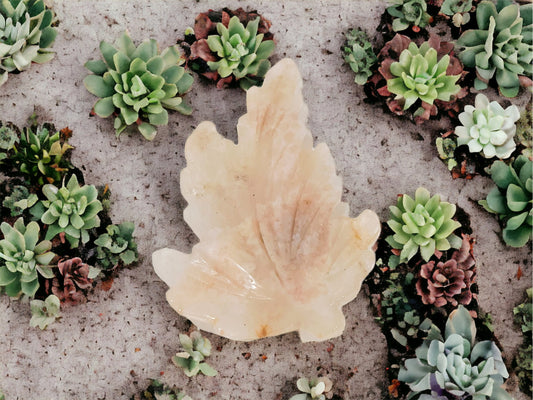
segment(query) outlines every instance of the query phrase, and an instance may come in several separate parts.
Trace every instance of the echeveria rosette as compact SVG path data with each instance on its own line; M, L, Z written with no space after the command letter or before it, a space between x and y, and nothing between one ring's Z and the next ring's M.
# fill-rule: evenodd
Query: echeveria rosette
M124 222L118 225L110 225L106 227L106 233L100 235L94 242L97 246L97 264L105 270L111 270L115 268L120 264L126 266L131 264L138 260L137 245L133 237L134 225L132 222Z
M497 161L493 163L489 170L492 179L496 185L487 196L486 200L482 200L479 202L487 211L497 214L504 225L502 235L506 244L513 247L523 247L532 237L533 216L532 203L532 193L533 181L532 177L533 169L533 162L524 155L519 155L512 163L507 164L502 161Z
M207 37L207 43L210 50L218 55L218 60L214 61L208 61L207 64L212 71L217 71L221 78L226 78L232 76L238 81L241 88L246 90L252 86L260 84L271 65L268 58L274 50L275 44L273 40L267 40L263 41L264 34L257 34L260 18L259 16L253 21L248 22L245 28L236 15L230 19L227 27L222 23L218 23L216 27L218 35L211 35Z
M405 365L400 368L398 379L403 382L407 383L411 391L408 398L418 398L427 399L429 391L444 398L487 400L512 400L511 396L501 387L508 374L499 349L494 342L487 340L476 343L476 329L475 324L469 312L461 304L457 309L451 312L446 323L445 337L428 338L416 351L416 358L405 360Z
M184 334L179 334L179 339L184 351L176 354L172 359L175 364L183 369L185 374L189 377L194 376L201 373L207 376L213 376L217 375L217 371L203 360L211 354L212 345L209 339L203 337L199 331L194 331L188 336Z
M416 190L414 199L406 194L399 196L396 206L390 206L390 219L386 222L395 233L386 238L387 243L394 249L401 250L400 257L400 262L407 262L419 252L425 261L429 260L436 250L443 251L452 248L459 248L462 242L460 238L453 234L453 231L460 227L460 223L452 219L455 215L456 205L441 201L439 195L431 196L427 189L421 187Z
M387 80L387 88L391 93L396 94L396 98L404 101L403 108L405 110L409 108L419 99L428 104L432 105L435 100L449 101L451 97L460 91L460 86L456 84L461 75L447 75L447 70L449 65L450 59L449 55L445 55L438 60L437 51L431 47L429 43L425 42L419 47L412 41L406 50L402 51L398 62L395 62L390 65L390 72L395 78Z
M88 230L100 226L100 220L97 214L103 209L101 202L97 198L98 193L95 186L91 185L80 186L75 175L72 175L66 186L64 185L60 188L50 184L43 186L42 191L47 200L42 201L35 206L35 210L32 210L36 216L40 216L41 222L49 226L48 227L45 239L49 240L53 238L59 233L64 232L66 238L69 242L72 248L78 247L80 238L83 244L89 241Z
M159 54L157 42L153 39L147 40L136 47L126 31L117 41L114 46L104 41L99 46L104 60L90 60L84 66L95 75L87 75L83 82L89 92L101 98L94 106L94 112L103 119L115 115L114 128L118 137L128 126L135 126L146 139L151 140L156 136L157 127L168 123L168 109L175 110L188 116L193 110L181 98L189 89L193 82L192 76L181 66L184 62L176 45L167 48Z
M43 0L2 0L0 4L0 86L4 84L7 80L9 72L27 70L32 62L43 63L52 59L55 55L49 48L55 40L57 32L51 25L54 18L53 12L47 8Z
M331 391L333 386L333 382L327 377L317 377L309 379L304 377L297 380L297 387L302 393L293 396L288 400L324 400L329 399L333 397L333 393Z
M518 94L521 79L527 81L527 85L531 85L531 76L533 72L532 62L533 58L533 4L520 6L508 0L499 0L496 5L491 1L483 1L477 6L476 13L477 29L472 29L464 32L457 42L462 49L458 56L467 68L476 68L475 88L479 90L486 89L490 80L495 76L498 87L502 95L509 97L514 97Z
M377 58L365 32L359 29L351 29L346 35L346 42L342 49L344 60L350 67L355 74L355 84L364 85L372 74L371 68L376 64Z
M457 141L458 145L468 145L470 153L480 152L483 157L488 158L497 157L501 159L509 158L516 148L514 138L516 130L516 122L520 117L519 109L515 106L511 105L505 109L496 101L489 102L488 98L482 94L477 94L475 101L475 106L469 105L465 106L464 112L459 115L459 119L463 125L456 127L455 134L458 136Z
M423 28L429 24L431 17L427 12L427 4L425 0L392 0L393 5L387 8L387 13L393 17L392 29L396 32L406 30L410 26Z
M440 9L440 13L450 17L452 17L453 24L457 27L466 24L470 21L470 12L473 7L473 0L445 0L442 4Z
M4 287L7 295L11 297L18 297L22 293L33 298L39 287L38 272L46 278L54 277L54 275L50 268L50 263L56 255L50 251L52 246L51 242L47 240L39 241L40 235L40 229L37 222L31 222L26 226L22 218L18 218L12 227L4 221L0 226L4 237L0 242L0 286Z
M42 300L35 299L30 302L30 304L32 315L30 322L30 326L34 327L38 327L42 330L59 318L60 304L59 298L54 295L49 295L44 301Z

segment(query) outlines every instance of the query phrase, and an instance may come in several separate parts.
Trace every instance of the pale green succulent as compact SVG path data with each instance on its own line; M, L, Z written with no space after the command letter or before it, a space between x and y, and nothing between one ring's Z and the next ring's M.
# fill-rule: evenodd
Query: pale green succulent
M514 247L521 247L527 244L532 238L533 216L532 203L533 181L532 177L533 171L533 162L524 155L520 155L511 164L506 164L502 161L495 161L492 165L489 170L492 179L496 185L487 196L486 200L478 201L487 211L497 214L499 219L503 221L504 227L502 234L504 240L507 245Z
M194 331L188 336L184 334L179 334L179 339L184 351L176 354L172 359L172 360L177 366L182 368L188 377L194 376L201 373L207 376L213 376L217 375L217 371L203 360L211 354L211 343L208 339L203 337L199 331Z
M53 238L59 233L64 232L66 238L69 242L72 248L78 247L80 238L83 243L87 243L89 239L89 235L88 230L100 226L100 220L97 214L103 209L101 202L97 198L97 189L92 185L88 185L80 186L75 175L72 175L67 184L59 188L51 184L44 185L42 191L48 200L39 202L32 210L32 213L48 226L45 239L49 240Z
M125 266L130 265L138 260L137 245L133 237L134 225L132 222L125 222L118 225L108 225L106 228L107 233L100 235L94 242L97 246L97 264L105 270L110 270L121 264Z
M450 101L450 97L460 92L460 86L455 84L461 75L447 75L446 73L450 60L450 56L446 54L439 61L437 55L437 50L431 47L429 43L425 42L419 47L412 41L408 48L402 51L399 58L399 62L394 62L390 67L391 74L397 78L387 79L387 89L392 93L396 94L396 100L404 100L403 110L409 109L419 98L425 103L432 104L435 100Z
M428 25L431 18L427 11L427 4L425 0L391 0L393 5L387 8L387 12L394 18L392 25L394 31L396 32L404 30L410 26L414 26L422 28Z
M14 149L14 145L19 142L19 135L16 129L13 125L0 122L0 163L11 155Z
M0 240L0 286L5 288L6 294L11 297L17 297L22 293L30 297L34 296L39 287L38 273L47 278L53 278L54 275L49 264L56 255L50 251L52 246L51 242L47 240L39 242L40 230L39 225L35 222L31 222L26 226L22 218L18 218L13 227L4 222L0 225L0 229L4 235L4 239Z
M353 29L346 34L346 42L342 49L345 62L349 64L350 67L355 74L355 82L360 85L364 85L372 74L371 67L377 62L377 58L365 32L359 29Z
M458 56L465 66L476 70L475 88L479 90L486 89L490 80L495 76L501 94L507 97L515 97L518 93L520 85L519 76L524 75L530 78L533 72L532 62L533 58L533 4L529 3L520 7L509 0L499 0L496 5L491 1L483 1L477 6L476 13L477 29L468 30L462 34L457 43L462 49Z
M227 29L222 22L217 24L217 29L218 35L212 35L208 36L207 41L210 50L217 54L220 60L214 61L208 61L209 68L213 71L217 71L221 78L225 78L232 75L239 84L242 89L246 90L251 86L260 84L271 65L268 58L274 50L275 46L274 41L270 40L263 41L264 34L257 34L260 18L259 16L253 21L248 22L246 27L242 24L237 16L233 16L230 20Z
M42 330L59 318L60 305L60 301L58 297L52 294L51 293L44 301L40 300L32 300L30 304L32 315L30 322L30 326L34 327L38 326Z
M30 194L28 190L25 186L16 185L13 186L9 196L6 196L2 203L2 206L10 210L10 215L14 217L19 216L27 209L31 208L38 200L38 196L35 194Z
M126 31L117 41L114 46L104 41L100 42L100 50L104 60L89 60L84 66L95 75L88 75L84 80L84 84L89 92L101 98L94 106L94 113L103 118L115 116L114 127L118 137L128 126L135 126L146 139L151 140L156 136L157 126L168 124L168 109L175 110L186 115L191 114L192 110L181 97L189 90L193 82L192 76L181 66L184 62L177 45L171 46L159 53L157 42L153 39L144 41L137 48Z
M452 398L486 400L512 400L511 396L501 387L508 374L499 349L494 342L487 340L476 343L476 329L475 324L467 309L460 305L457 309L451 312L446 323L445 336L433 337L427 339L416 351L416 358L405 360L405 366L400 368L398 380L407 383L411 391L409 398L430 398L424 393L432 392L444 398Z
M292 396L289 400L324 400L327 398L331 398L330 394L333 384L331 380L327 377L320 377L318 378L302 378L298 379L297 384L298 389L303 393Z
M463 125L455 128L455 134L458 136L457 141L458 145L468 145L470 153L475 153L479 152L483 157L488 158L497 157L501 159L509 158L516 148L514 138L516 130L516 122L520 117L519 109L515 106L511 105L505 109L496 101L489 102L488 98L482 94L478 94L475 99L475 107L470 105L466 105L463 113L459 114L459 119Z
M53 12L47 8L43 0L1 0L0 5L0 86L7 81L9 72L26 70L32 62L43 63L52 59L55 55L49 48L54 42L57 32L51 25L54 18Z
M187 395L176 388L170 387L157 380L151 380L149 387L145 390L138 394L133 395L129 400L192 400L192 398Z
M429 260L436 250L443 251L452 248L460 248L462 242L460 238L453 234L453 231L460 227L460 223L452 219L455 215L456 205L441 201L439 194L432 197L427 189L421 187L416 190L414 199L405 194L398 197L396 206L389 206L391 219L387 223L394 233L385 239L392 248L400 250L400 262L407 262L420 251L422 257L425 261Z
M452 17L452 21L455 26L459 27L469 22L470 20L470 16L469 12L471 11L473 7L472 0L444 0L441 6L440 12L445 15Z

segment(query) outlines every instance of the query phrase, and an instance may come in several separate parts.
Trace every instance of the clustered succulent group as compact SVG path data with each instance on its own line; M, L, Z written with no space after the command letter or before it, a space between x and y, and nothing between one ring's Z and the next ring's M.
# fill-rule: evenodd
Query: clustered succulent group
M0 3L0 87L8 80L8 73L20 72L29 68L32 63L44 63L51 60L55 55L50 48L55 40L57 32L53 26L55 16L52 10L48 8L43 0L5 0Z
M377 63L377 58L374 52L371 44L366 33L359 29L353 29L346 33L346 41L342 49L344 57L344 60L350 67L355 74L354 82L360 85L364 85L372 74L372 67Z
M136 246L132 236L133 224L112 225L102 204L103 197L95 186L83 184L83 173L71 164L68 140L71 132L67 129L58 132L51 124L39 124L33 116L29 126L21 130L11 124L1 123L0 129L5 128L17 138L6 141L11 146L4 146L5 155L0 162L0 173L4 175L0 188L3 199L0 209L2 238L0 242L0 291L15 299L23 297L33 298L31 305L33 317L30 325L44 328L56 319L60 305L75 304L85 301L87 291L92 288L95 279L109 277L115 268L131 264L137 260ZM106 221L106 226L101 226L101 220ZM100 237L101 246L96 243Z

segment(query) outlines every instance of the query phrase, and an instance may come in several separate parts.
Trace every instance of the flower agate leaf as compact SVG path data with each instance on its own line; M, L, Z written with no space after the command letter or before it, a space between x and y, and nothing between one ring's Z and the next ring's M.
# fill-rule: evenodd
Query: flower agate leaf
M295 62L285 59L269 71L261 88L251 87L247 93L247 112L238 122L238 145L220 135L212 122L202 122L188 139L185 148L187 166L181 173L181 190L188 204L183 216L200 240L189 255L170 249L157 250L153 255L154 270L170 288L166 296L172 307L203 330L236 340L251 340L298 330L303 342L324 340L341 335L346 323L341 307L355 298L365 277L373 267L375 258L372 248L379 234L380 224L376 214L368 209L355 219L349 218L349 206L341 201L342 181L337 175L333 158L325 143L313 147L311 133L306 126L308 112L302 96L302 80Z

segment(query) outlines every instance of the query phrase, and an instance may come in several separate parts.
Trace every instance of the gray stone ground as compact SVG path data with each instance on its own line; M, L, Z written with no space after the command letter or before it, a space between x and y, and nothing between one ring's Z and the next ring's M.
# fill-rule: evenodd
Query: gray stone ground
M494 324L509 363L522 337L512 322L512 309L521 299L525 288L531 284L530 249L507 249L499 239L497 221L479 208L474 200L482 198L490 189L490 180L478 176L472 181L452 180L431 142L429 127L419 127L397 119L363 102L364 92L352 82L352 75L339 56L344 30L360 25L373 34L385 5L382 1L225 1L112 1L54 0L53 5L60 22L54 61L9 78L0 93L0 117L22 126L35 109L41 120L55 123L58 128L68 126L75 132L71 142L76 147L73 158L76 165L84 167L87 182L97 184L109 183L113 193L112 215L115 221L134 220L142 261L136 268L122 271L109 292L95 290L87 304L64 310L62 320L45 331L29 328L29 306L0 297L0 385L9 400L126 399L147 384L148 378L156 377L185 389L194 399L287 399L295 390L297 376L328 373L335 382L335 392L347 399L378 400L385 385L386 343L373 317L365 291L344 308L348 324L343 336L325 343L301 344L296 333L249 343L234 342L209 334L215 349L209 362L220 371L218 377L189 379L169 361L179 347L178 334L190 326L169 307L164 298L166 288L153 271L149 257L154 250L168 245L188 252L197 239L181 217L185 202L179 192L179 172L185 165L183 150L185 141L199 121L212 120L227 137L235 140L237 118L245 112L245 94L238 89L220 91L198 79L187 98L195 110L191 118L172 112L168 127L161 128L153 142L147 142L139 135L115 139L111 121L88 116L95 99L83 86L84 61L98 56L99 40L113 41L126 28L136 42L152 36L164 47L173 44L200 11L224 6L257 9L274 23L272 27L278 44L274 59L295 58L304 78L304 95L310 110L309 125L317 142L328 143L345 186L345 197L354 215L366 208L374 209L384 221L398 193L411 193L422 185L464 208L471 215L477 246L481 306L494 315ZM518 281L515 276L520 265L525 275ZM515 399L526 399L516 389ZM247 361L242 354L251 353Z

